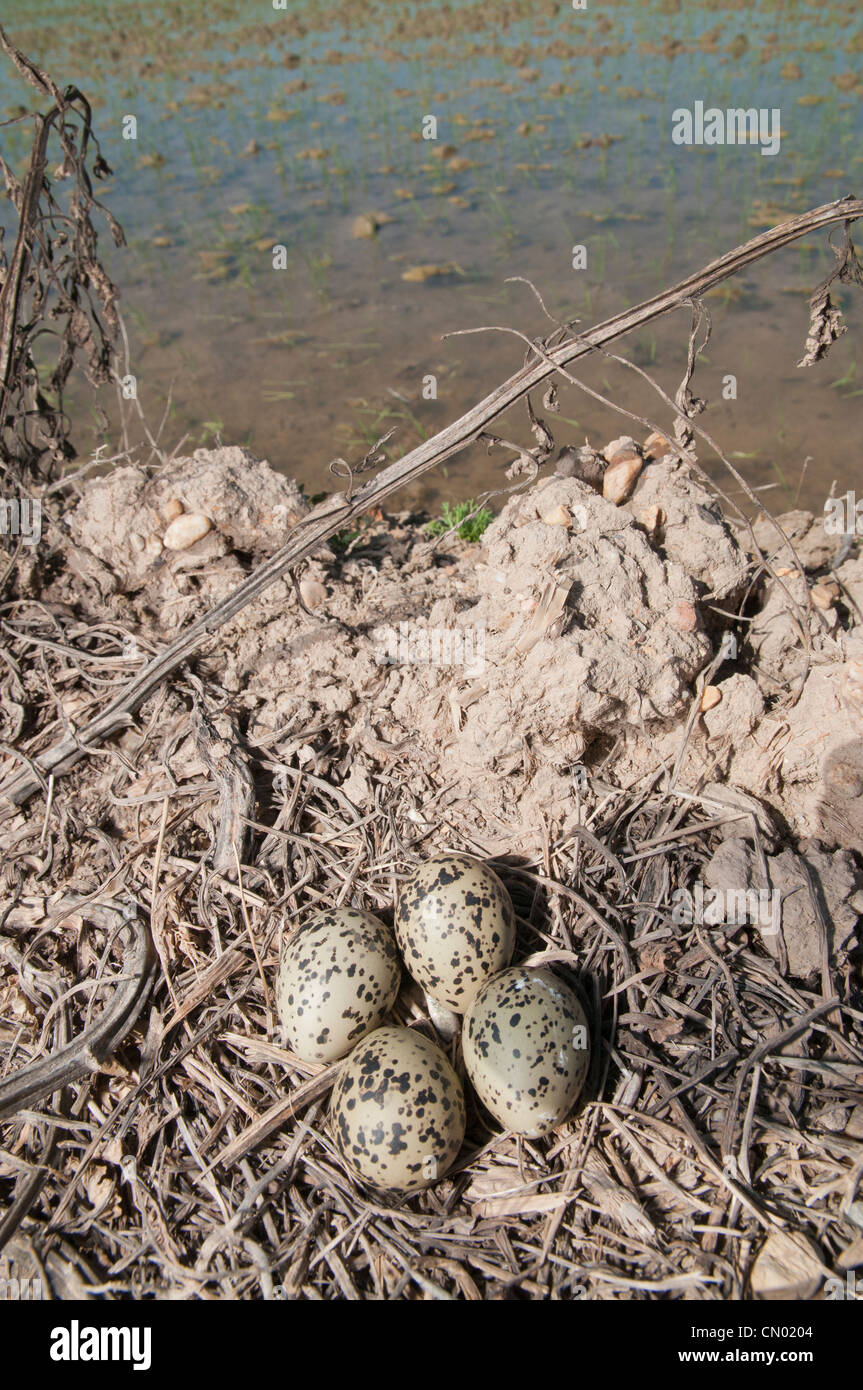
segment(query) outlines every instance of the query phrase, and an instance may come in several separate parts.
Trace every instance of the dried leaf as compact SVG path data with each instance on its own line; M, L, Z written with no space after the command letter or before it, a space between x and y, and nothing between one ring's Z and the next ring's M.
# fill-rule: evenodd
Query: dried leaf
M825 356L834 342L848 330L841 320L841 310L833 304L829 290L834 280L838 279L842 282L863 285L863 272L850 236L848 223L846 221L844 242L841 249L833 247L838 263L810 298L810 321L804 355L798 363L798 367L809 366Z
M803 356L797 364L800 367L811 366L826 355L831 345L848 330L841 320L841 310L833 305L829 291L823 287L810 298L810 323Z

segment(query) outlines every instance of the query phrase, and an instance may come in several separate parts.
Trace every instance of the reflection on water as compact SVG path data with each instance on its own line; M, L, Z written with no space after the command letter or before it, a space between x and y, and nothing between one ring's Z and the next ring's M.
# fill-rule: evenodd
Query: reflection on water
M588 325L654 293L774 221L863 186L860 101L863 34L857 3L758 5L630 0L575 11L569 3L312 4L217 0L207 6L6 0L4 23L12 39L63 83L75 80L94 99L96 126L114 172L105 197L127 230L129 249L104 252L122 293L141 398L152 422L172 389L171 446L187 431L190 446L222 438L247 444L315 489L331 485L325 465L337 454L356 458L394 425L394 457L468 408L522 362L523 344L503 333L441 341L451 329L506 324L536 335L549 327L525 286L504 284L510 274L530 277L554 314ZM833 263L824 234L751 269L709 299L715 328L695 389L711 401L705 424L777 511L799 502L820 510L832 480L851 487L854 455L848 448L863 386L863 324L850 290L840 290L851 330L824 363L805 373L796 368L808 324L806 296ZM772 159L753 147L684 147L671 143L672 111L695 104L781 109L781 147ZM404 504L470 496L501 480L501 458L476 448L416 485ZM673 395L685 361L688 312L627 341L625 350ZM605 439L630 427L569 388L555 427L559 442ZM580 369L591 386L666 425L668 416L632 374L599 360ZM7 63L0 73L0 113L13 115L31 94ZM97 440L84 393L73 399L79 449ZM23 127L3 129L2 152L17 164L27 147ZM527 441L526 415L520 410L501 433ZM586 248L586 269L572 269L575 246ZM127 116L136 118L136 140L121 138ZM276 245L284 246L284 269L272 269Z

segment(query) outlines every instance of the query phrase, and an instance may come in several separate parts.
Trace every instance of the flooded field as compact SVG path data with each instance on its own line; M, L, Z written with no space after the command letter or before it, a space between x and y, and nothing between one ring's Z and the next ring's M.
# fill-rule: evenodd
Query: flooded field
M250 0L145 5L7 0L3 20L12 41L62 83L77 83L93 102L95 127L113 174L100 193L127 231L127 249L103 248L121 295L140 400L153 429L171 401L164 443L243 442L315 491L334 486L326 465L338 454L354 460L391 427L393 458L459 415L522 363L524 344L504 332L441 340L449 331L497 324L535 335L550 326L525 285L505 283L509 275L530 277L555 315L589 325L664 288L764 227L863 186L861 127L863 24L857 3L634 3L458 3L274 4ZM819 511L834 479L840 492L860 477L851 441L863 387L863 315L853 287L839 289L850 332L815 369L798 371L808 319L807 296L833 263L824 233L759 264L709 297L714 335L693 386L710 403L703 422L777 511L798 501ZM714 107L757 107L781 112L780 147L675 145L672 113L700 102ZM402 505L469 497L503 482L500 458L475 448L418 483ZM685 361L689 316L683 312L622 344L673 396ZM567 388L555 429L559 444L626 432L627 421ZM634 374L595 361L582 375L595 389L666 426L669 415ZM80 386L69 402L80 453L102 440L92 400ZM33 94L6 61L0 70L0 118L31 108ZM4 126L0 146L15 170L22 169L32 134L24 123ZM529 439L523 408L500 426L509 439ZM727 377L736 377L736 399L722 399Z

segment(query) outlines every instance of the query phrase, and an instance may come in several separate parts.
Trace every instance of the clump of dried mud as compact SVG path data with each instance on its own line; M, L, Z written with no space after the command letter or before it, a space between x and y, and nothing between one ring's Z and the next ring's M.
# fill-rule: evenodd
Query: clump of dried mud
M754 530L780 577L764 576L747 528L729 524L694 469L670 456L646 465L629 502L616 507L577 478L548 477L510 500L477 547L448 536L433 544L417 518L379 516L342 552L326 547L302 572L305 612L289 579L277 583L215 638L206 667L242 712L248 741L258 745L284 730L322 725L318 740L287 734L281 750L329 775L349 748L351 785L358 809L368 809L373 781L395 761L423 793L430 777L443 791L437 805L461 819L488 849L531 847L540 819L564 833L579 815L572 778L635 787L679 761L678 784L689 789L718 778L759 798L791 836L863 851L863 696L863 558L852 554L830 573L839 542L806 512L779 517L806 572L795 572L793 553L765 518ZM149 648L169 639L183 623L227 595L253 562L271 553L307 507L296 485L239 448L222 448L175 462L167 479L127 467L90 484L68 521L78 560L69 582L93 559L110 575L110 604ZM212 519L214 529L188 549L171 553L158 545L173 500ZM697 678L716 655L725 632L735 635L736 651L710 677L718 702L698 715L686 738ZM806 603L820 572L838 583L836 600L826 611Z

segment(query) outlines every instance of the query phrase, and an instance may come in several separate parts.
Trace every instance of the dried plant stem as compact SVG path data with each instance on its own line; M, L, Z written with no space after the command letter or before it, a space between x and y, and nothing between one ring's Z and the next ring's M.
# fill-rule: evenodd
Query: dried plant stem
M96 1021L74 1040L56 1051L17 1070L0 1082L0 1120L8 1119L23 1107L28 1106L92 1071L98 1070L101 1062L113 1052L140 1015L153 979L154 956L149 931L145 923L135 915L124 919L118 911L113 913L130 939L123 958L123 972L110 1003Z

